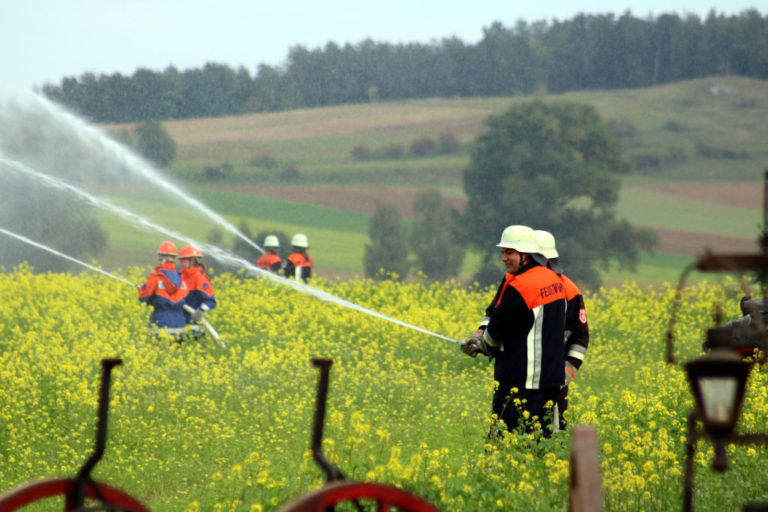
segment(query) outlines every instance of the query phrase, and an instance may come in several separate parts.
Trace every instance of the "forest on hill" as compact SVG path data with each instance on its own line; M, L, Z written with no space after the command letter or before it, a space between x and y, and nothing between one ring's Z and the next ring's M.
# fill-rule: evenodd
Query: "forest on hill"
M343 104L432 97L475 97L523 95L541 91L556 93L577 90L601 90L635 88L718 75L735 75L760 79L768 79L768 18L753 9L728 17L713 11L703 20L695 15L664 14L653 18L639 18L630 14L580 14L566 21L517 22L513 28L497 22L483 29L483 39L470 45L455 37L428 44L415 43L397 44L367 40L342 46L329 41L324 48L311 49L300 45L292 47L283 66L258 65L255 74L242 67L236 70L224 64L208 62L201 68L180 71L172 66L162 71L138 68L132 76L87 74L64 78L60 84L45 84L41 91L49 98L68 107L95 123L113 123L225 116Z

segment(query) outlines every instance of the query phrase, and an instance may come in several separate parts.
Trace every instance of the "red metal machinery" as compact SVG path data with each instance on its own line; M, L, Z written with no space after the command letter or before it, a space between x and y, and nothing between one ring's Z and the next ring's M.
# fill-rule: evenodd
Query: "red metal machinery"
M107 416L109 404L109 392L112 368L123 363L120 359L102 359L102 378L99 399L98 418L95 449L74 478L50 479L24 485L6 492L0 495L0 512L11 512L31 504L51 498L62 497L64 512L85 512L90 510L130 512L149 512L148 508L143 505L140 501L119 489L92 479L90 474L103 455L106 446L107 424Z
M355 482L347 481L339 468L331 464L322 453L322 439L330 368L333 360L316 358L311 361L320 370L312 439L312 454L314 459L326 474L327 483L322 488L299 497L282 506L277 512L323 512L335 510L337 505L343 510L386 512L397 510L404 512L440 512L437 508L421 498L397 487L377 483Z

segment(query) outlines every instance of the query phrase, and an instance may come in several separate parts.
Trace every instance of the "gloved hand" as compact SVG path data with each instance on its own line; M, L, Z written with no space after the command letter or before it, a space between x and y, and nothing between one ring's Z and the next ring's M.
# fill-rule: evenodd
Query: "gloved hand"
M202 321L204 317L204 312L200 309L196 309L195 311L191 313L190 318L192 322L198 323Z
M476 357L478 352L477 347L471 340L466 340L460 345L460 349L466 354L473 358Z
M578 370L573 364L566 360L565 363L565 384L562 386L564 387L568 386L575 378Z
M479 352L490 357L490 350L488 345L484 339L481 331L475 331L460 347L463 352L471 357L475 358Z

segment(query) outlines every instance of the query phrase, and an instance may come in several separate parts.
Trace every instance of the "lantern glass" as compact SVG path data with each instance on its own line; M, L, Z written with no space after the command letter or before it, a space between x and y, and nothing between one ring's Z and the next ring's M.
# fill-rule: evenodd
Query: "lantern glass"
M685 364L688 377L694 397L698 414L708 434L716 436L728 436L733 432L737 423L743 401L747 377L752 366L728 350L714 350L704 356Z
M724 427L735 426L736 420L736 406L738 387L738 380L734 377L718 377L701 377L698 382L701 395L701 407L702 419L705 424Z

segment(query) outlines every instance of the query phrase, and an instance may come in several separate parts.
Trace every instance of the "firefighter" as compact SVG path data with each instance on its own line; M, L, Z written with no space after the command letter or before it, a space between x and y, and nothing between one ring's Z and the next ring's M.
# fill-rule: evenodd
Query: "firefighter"
M584 299L582 293L574 282L564 274L563 268L559 261L559 255L556 249L555 237L549 232L542 230L535 230L537 244L541 252L547 259L549 268L559 275L563 283L567 302L566 309L565 338L565 383L560 392L557 402L557 410L558 428L562 430L567 427L564 415L568 407L568 385L572 382L583 363L589 342L589 333L587 317Z
M146 282L139 287L139 300L154 308L149 319L149 332L159 338L163 334L170 335L177 343L182 341L186 320L183 309L187 295L187 289L175 267L177 249L174 243L169 241L163 241L157 251L159 264L148 277Z
M297 233L292 238L291 243L293 252L289 255L285 264L284 275L289 278L301 279L306 283L311 276L313 264L312 258L307 252L309 246L306 234Z
M263 245L266 252L257 259L256 264L257 267L265 270L269 270L275 273L279 273L283 270L284 264L282 257L278 254L279 244L279 240L277 236L273 235L269 235L265 237Z
M204 270L205 266L200 260L203 256L202 251L191 245L186 245L179 251L180 269L181 277L188 291L186 305L190 308L185 308L184 313L190 334L195 338L203 337L205 332L200 324L207 312L214 309L217 305L211 280Z
M497 247L501 247L501 256L507 270L479 328L461 346L462 351L473 358L480 352L494 360L494 378L498 385L493 397L492 409L497 418L503 421L509 432L519 428L526 432L533 432L541 428L544 437L550 437L553 430L552 422L555 402L564 383L564 334L566 299L562 282L558 275L546 266L546 259L539 252L534 233L530 226L512 225L503 230ZM490 434L491 440L496 437L496 425Z

